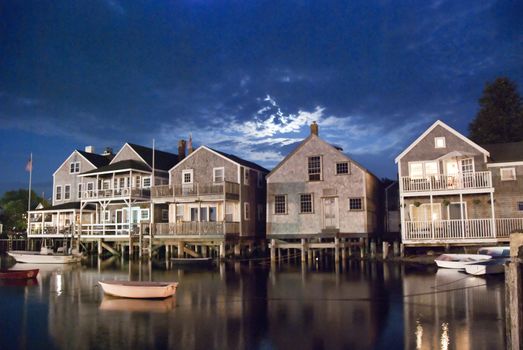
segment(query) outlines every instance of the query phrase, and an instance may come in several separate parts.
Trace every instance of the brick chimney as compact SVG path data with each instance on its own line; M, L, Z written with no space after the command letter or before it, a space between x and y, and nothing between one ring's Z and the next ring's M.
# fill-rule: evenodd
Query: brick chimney
M185 158L186 154L186 141L182 139L178 141L178 160L180 161Z
M310 126L311 134L313 134L317 136L319 135L319 128L316 122L317 121L313 121L313 122Z

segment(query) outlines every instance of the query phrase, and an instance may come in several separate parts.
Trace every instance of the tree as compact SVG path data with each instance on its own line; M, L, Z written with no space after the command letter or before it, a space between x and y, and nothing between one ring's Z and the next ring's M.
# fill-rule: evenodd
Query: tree
M0 222L3 222L5 232L14 231L16 232L25 231L27 227L27 216L28 190L22 189L6 192L0 200L0 205L3 209L3 212L0 218ZM46 208L50 204L43 198L42 198L32 191L31 198L31 209L34 209L41 202Z
M487 82L484 89L482 97L479 100L480 109L475 118L469 125L470 138L475 142L481 144L512 142L523 141L523 102L517 91L517 85L506 77L499 77L491 83Z

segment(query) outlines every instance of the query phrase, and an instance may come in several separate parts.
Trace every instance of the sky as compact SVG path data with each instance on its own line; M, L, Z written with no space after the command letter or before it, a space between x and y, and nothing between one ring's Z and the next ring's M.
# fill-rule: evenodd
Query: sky
M192 135L194 146L205 145L251 160L271 169L309 133L309 123L317 121L322 139L342 147L345 153L380 177L396 178L394 158L434 121L440 119L466 135L468 126L478 110L478 100L486 83L500 76L508 76L523 90L523 1L386 1L263 1L214 1L206 0L148 1L94 0L87 1L55 0L51 1L1 1L0 9L0 192L28 187L28 174L25 170L29 155L33 153L33 188L47 197L51 195L53 173L73 151L92 144L99 153L107 146L117 150L127 141L151 147L154 139L157 148L176 153L178 140Z

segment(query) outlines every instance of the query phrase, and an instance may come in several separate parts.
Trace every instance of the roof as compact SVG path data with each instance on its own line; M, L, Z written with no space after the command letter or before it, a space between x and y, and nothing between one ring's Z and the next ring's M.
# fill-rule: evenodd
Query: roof
M81 206L81 202L70 202L66 203L60 204L45 208L41 208L33 210L34 211L49 211L68 210L72 210L76 209L79 210ZM87 210L95 210L95 205L91 204L88 204L82 209Z
M299 143L288 155L273 168L267 176L267 178L270 176L278 169L290 158L310 139L313 135L314 134L310 134L310 135ZM329 146L333 147L333 146L329 144Z
M486 156L489 156L489 152L463 135L440 120L437 120L424 132L413 142L400 154L395 158L395 163L398 163L400 159L404 156L417 144L423 139L435 128L439 126L445 129L471 146L475 148Z
M155 169L158 169L167 171L173 167L178 161L178 155L176 154L154 149L155 159ZM152 157L153 149L148 147L130 143L126 143L148 164L152 169Z
M147 165L140 161L134 160L122 160L124 161L119 161L99 168L82 173L79 175L85 175L101 173L129 169L142 171L151 172L152 169Z
M512 162L523 161L523 141L518 141L520 142L516 142L493 144L486 144L481 146L490 152L490 157L492 161L497 163L506 162Z
M111 159L108 157L93 153L91 153L79 150L75 150L79 153L84 157L94 166L98 168L106 165L109 164L109 163Z
M270 171L269 170L255 163L241 158L234 155L230 154L207 147L208 148L217 153L231 160L232 161L244 166L247 167L254 169L259 171L268 173Z

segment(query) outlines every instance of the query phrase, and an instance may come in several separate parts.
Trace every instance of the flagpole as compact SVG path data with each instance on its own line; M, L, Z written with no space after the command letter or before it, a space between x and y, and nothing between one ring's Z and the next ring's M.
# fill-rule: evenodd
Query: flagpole
M28 203L28 211L30 211L31 207L31 194L32 176L32 151L30 155L30 159L29 178L29 186Z

